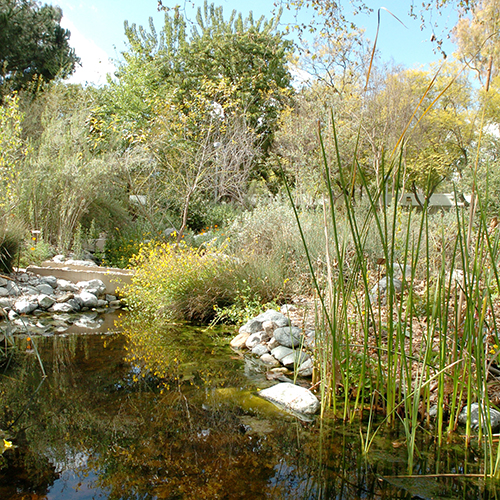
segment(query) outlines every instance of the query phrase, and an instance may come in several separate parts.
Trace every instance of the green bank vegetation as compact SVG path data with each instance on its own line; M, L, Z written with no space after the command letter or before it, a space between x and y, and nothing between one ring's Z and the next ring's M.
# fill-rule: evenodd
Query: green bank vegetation
M498 308L499 279L498 264L499 159L498 28L497 2L484 0L463 11L454 30L456 56L426 69L409 69L383 62L361 30L342 31L325 16L325 36L318 38L315 49L295 55L293 45L279 27L279 15L270 20L223 14L222 9L206 3L190 25L179 9L166 10L162 30L125 23L128 46L114 76L101 89L39 79L12 87L15 78L0 77L2 100L0 111L0 258L3 272L9 272L15 263L35 262L55 252L81 254L86 244L105 234L104 264L137 269L133 285L125 290L131 311L163 321L229 321L240 323L266 305L277 306L301 294L316 299L317 367L314 381L321 395L323 415L369 422L363 438L366 453L380 425L401 419L405 428L411 471L417 430L428 424L430 408L438 408L433 427L439 443L456 430L458 414L465 403L480 402L486 416L497 402ZM484 447L484 475L499 475L500 458L487 417L476 430L467 422L467 442L476 436ZM432 212L431 195L444 192L469 195L467 206ZM313 77L307 84L292 86L291 64L307 69ZM419 194L420 207L404 208L398 204L404 193ZM384 275L389 286L383 295L375 286ZM318 8L329 3L312 2Z

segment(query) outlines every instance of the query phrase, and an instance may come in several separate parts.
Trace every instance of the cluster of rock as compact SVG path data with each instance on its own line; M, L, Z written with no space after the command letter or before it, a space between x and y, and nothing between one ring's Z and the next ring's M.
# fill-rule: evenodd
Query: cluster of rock
M75 283L52 276L39 276L24 272L20 272L8 277L0 277L0 318L7 320L1 329L9 330L9 333L16 332L16 328L23 330L36 324L41 324L37 318L65 314L84 313L80 319L86 326L92 324L99 313L120 308L122 304L115 295L106 294L106 287L102 281L97 279Z
M239 333L231 342L232 347L240 349L248 349L255 355L259 357L262 362L271 367L284 367L293 371L300 376L307 377L312 375L313 361L307 350L314 346L314 331L304 333L300 328L291 325L290 319L281 312L273 310L268 310L249 321L239 329Z
M239 329L239 333L231 342L232 348L248 349L273 371L282 373L290 370L303 377L311 376L313 369L313 360L307 350L314 346L314 331L305 333L299 328L291 324L289 317L282 313L274 310L268 310L249 321ZM260 391L258 395L291 412L302 419L308 420L320 409L320 404L316 396L308 389L295 384L290 381L286 381ZM284 306L284 312L288 312L287 306Z

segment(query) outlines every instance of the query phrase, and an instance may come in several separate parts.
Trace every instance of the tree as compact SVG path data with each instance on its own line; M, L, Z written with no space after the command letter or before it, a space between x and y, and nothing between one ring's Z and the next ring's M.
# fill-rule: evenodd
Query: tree
M70 32L60 26L62 12L60 8L47 5L40 6L36 0L0 0L0 101L2 96L15 90L25 89L34 80L39 78L43 83L53 80L58 76L64 78L72 74L79 59L69 44Z

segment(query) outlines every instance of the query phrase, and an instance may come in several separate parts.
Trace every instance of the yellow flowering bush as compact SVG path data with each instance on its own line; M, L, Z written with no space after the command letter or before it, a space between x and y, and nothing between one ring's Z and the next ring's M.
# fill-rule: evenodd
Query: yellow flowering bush
M235 261L224 253L224 249L208 245L201 249L190 247L185 244L163 243L154 242L146 244L142 244L138 253L131 259L131 264L136 270L131 284L120 290L125 296L130 310L149 317L154 317L170 321L182 320L206 322L214 316L214 306L223 307L232 302L236 287L234 273Z

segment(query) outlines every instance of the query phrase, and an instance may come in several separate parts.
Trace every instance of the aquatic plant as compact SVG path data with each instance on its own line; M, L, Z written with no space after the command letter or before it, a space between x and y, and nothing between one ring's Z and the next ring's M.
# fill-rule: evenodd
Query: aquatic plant
M474 189L470 210L456 206L450 214L437 217L430 213L429 200L433 190L429 182L420 209L404 211L395 206L402 194L404 133L392 156L381 163L381 180L376 187L371 184L362 163L357 160L349 167L342 164L335 128L335 120L332 113L331 136L337 156L332 165L325 152L324 130L319 131L328 199L324 205L325 223L326 283L315 267L297 208L295 213L319 303L316 346L317 371L314 383L319 387L322 403L322 417L330 407L338 417L351 422L368 418L368 429L361 433L363 450L368 454L380 427L401 421L405 433L409 473L413 471L414 456L417 452L417 433L430 419L431 408L435 412L434 429L439 444L457 429L459 413L465 405L468 411L465 430L466 444L475 439L483 448L485 476L500 476L500 455L494 441L490 418L491 400L496 394L492 383L498 343L499 279L498 265L500 235L494 220L490 222L483 207L487 202L485 195ZM367 206L356 204L352 196L354 182L360 182L366 194ZM470 409L475 400L481 408L477 429L473 425ZM380 244L381 255L371 253L373 232ZM333 169L338 176L340 190L332 185ZM292 192L288 189L290 199L293 205Z

